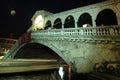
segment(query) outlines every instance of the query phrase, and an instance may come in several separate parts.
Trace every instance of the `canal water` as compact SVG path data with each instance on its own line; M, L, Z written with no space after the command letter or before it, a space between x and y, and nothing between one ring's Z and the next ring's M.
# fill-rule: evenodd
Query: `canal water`
M71 68L67 68L59 67L61 68L53 69L38 71L34 71L24 72L12 73L8 73L0 74L0 80L87 80L82 78L85 78L81 75L75 74L77 73L71 72L73 71L69 69Z
M20 73L7 73L7 74L0 74L0 80L57 80L57 78L59 78L59 76L58 75L56 75L57 73L56 73L56 70L43 70L43 71L20 72ZM56 78L56 79L53 79ZM58 80L60 80L58 79Z
M8 73L0 74L0 80L71 80L71 75L67 73L69 72L64 72L66 71L61 67L57 69L44 70L40 71L32 71L26 72L12 73Z

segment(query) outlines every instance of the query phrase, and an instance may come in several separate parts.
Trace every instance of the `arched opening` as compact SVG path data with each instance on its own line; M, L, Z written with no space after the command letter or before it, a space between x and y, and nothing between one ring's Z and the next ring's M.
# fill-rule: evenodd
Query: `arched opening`
M110 25L117 25L118 24L117 21L116 14L110 9L105 9L101 11L97 16L96 22L96 26L100 26L105 25L105 26Z
M28 44L24 46L20 49L19 50L15 56L13 57L16 59L22 58L23 59L60 59L60 56L52 50L46 46L45 46L41 44L35 43L30 43L32 44Z
M79 18L77 23L78 25L78 27L84 27L85 24L86 26L86 27L94 25L92 23L92 19L91 15L87 13L83 13Z
M34 30L38 30L43 29L43 19L42 15L38 15L34 21Z
M55 67L53 65L54 64L55 66L56 64L56 67L58 66L57 70L56 70L59 75L61 76L61 73L59 73L60 69L59 71L60 65L62 67L61 63L62 64L65 66L63 66L64 72L65 75L70 75L71 73L69 69L70 69L69 66L68 64L67 66L67 64L58 54L48 47L44 45L37 43L32 43L28 44L22 47L17 53L14 57L14 59L45 59L49 60L47 59L53 60L57 60L57 64L53 63L53 64L50 64L51 63L53 62L48 61L50 62L48 63L48 62L41 64L45 66L45 64L46 66L46 68L48 67L48 65L50 65L51 65L51 69L52 71L52 66ZM50 69L48 68L48 69L45 69L48 71ZM67 68L69 70L64 70ZM53 70L55 69L57 68L54 68L53 69ZM33 66L35 65L34 63ZM65 77L66 77L66 76L62 76ZM47 66L46 64L47 64L48 64Z
M45 28L43 29L47 29L52 28L52 25L50 20L48 20L45 25Z
M71 16L68 16L65 20L64 24L64 28L74 28L75 26L75 22L73 16L69 15Z
M60 18L57 18L54 23L53 28L58 29L62 28L62 22Z

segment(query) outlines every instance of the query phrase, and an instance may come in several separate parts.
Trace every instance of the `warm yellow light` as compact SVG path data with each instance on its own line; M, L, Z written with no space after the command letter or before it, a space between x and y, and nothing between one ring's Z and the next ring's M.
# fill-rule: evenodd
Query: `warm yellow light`
M68 20L72 19L70 18L72 17L68 16Z
M43 19L42 15L40 15L36 17L34 24L34 30L43 29Z
M16 11L15 10L11 10L10 13L13 17L16 13Z
M3 59L4 56L0 56L0 60Z
M87 24L83 24L83 27L87 27Z
M88 24L84 24L81 26L86 27L90 27L92 25Z

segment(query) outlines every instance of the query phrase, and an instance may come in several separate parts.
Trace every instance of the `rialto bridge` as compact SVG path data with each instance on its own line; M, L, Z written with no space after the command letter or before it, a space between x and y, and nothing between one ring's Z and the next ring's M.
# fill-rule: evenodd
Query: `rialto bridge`
M31 59L36 58L34 59L45 58L55 58L59 60L62 59L71 67L73 71L80 73L89 72L93 70L95 63L99 63L107 61L119 61L120 59L120 7L120 0L108 0L110 1L106 1L86 6L58 13L53 13L43 10L36 11L36 12L32 18L32 24L30 28L26 31L26 33L21 36L18 41L12 48L9 52L3 59L17 59L22 58L27 59Z

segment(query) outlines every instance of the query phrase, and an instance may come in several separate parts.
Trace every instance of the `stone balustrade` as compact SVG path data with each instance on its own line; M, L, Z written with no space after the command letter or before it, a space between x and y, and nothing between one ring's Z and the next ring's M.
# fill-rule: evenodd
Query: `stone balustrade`
M0 43L1 45L5 44L3 45L8 44L6 45L10 44L8 45L13 45L18 41L15 39L4 38L0 38Z
M95 40L110 41L120 41L120 26L116 25L112 25L114 26L103 26L93 27L89 27L81 28L83 27L79 28L70 28L58 29L44 30L40 30L32 32L31 36L33 37L31 38L35 38L38 39L36 38L42 39L57 40L62 40L67 39L71 40L69 39L74 40L83 40L81 41L86 40L90 40L88 41Z

